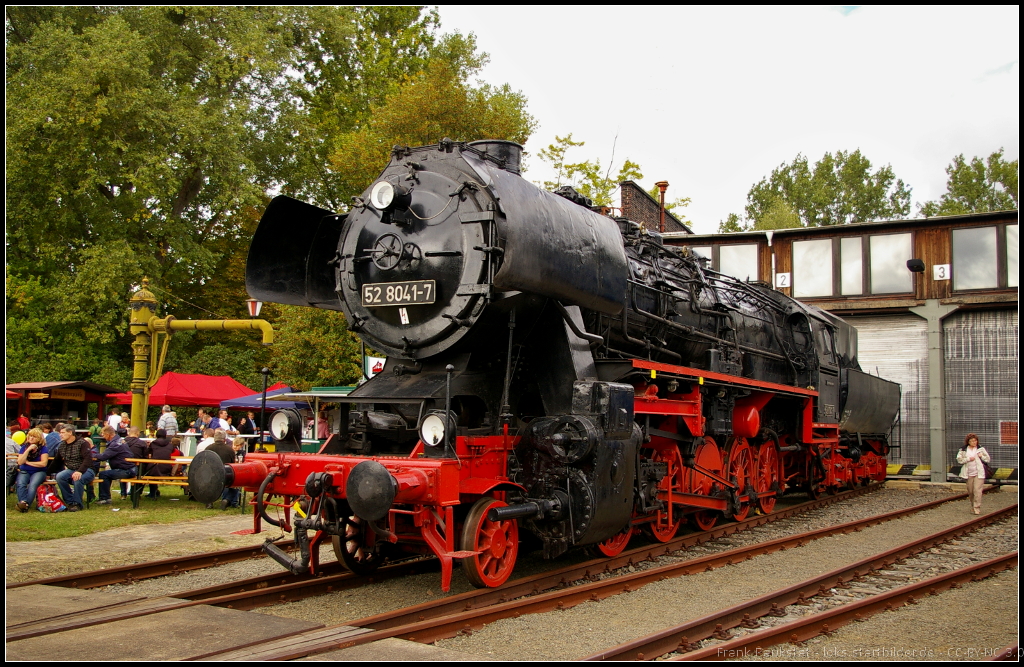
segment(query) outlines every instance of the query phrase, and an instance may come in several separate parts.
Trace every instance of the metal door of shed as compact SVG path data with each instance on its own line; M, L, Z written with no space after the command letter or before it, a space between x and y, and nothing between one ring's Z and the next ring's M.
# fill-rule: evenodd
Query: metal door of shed
M901 415L901 435L902 447L899 458L892 457L889 462L914 465L928 464L930 460L929 435L929 407L928 402L929 380L927 353L927 321L911 313L882 316L848 316L843 319L858 329L858 357L862 370L901 384L902 388Z
M955 454L962 445L966 434L973 432L992 457L992 468L1017 468L1019 460L1019 448L1016 442L1016 424L1018 420L1018 387L1019 345L1018 312L1013 310L955 312L943 321L944 331L946 410L946 439L948 462L955 467ZM999 428L1005 422L1012 423L1013 429Z

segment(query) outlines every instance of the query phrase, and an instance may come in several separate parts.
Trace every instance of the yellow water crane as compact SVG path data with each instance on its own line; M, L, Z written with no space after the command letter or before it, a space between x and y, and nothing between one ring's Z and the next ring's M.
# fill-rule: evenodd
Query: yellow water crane
M210 331L233 330L261 330L263 345L271 345L274 341L274 331L270 323L263 319L240 320L180 320L171 315L161 318L156 317L157 299L149 289L149 278L144 278L140 289L134 293L129 302L130 312L130 333L134 336L133 349L134 365L130 390L132 394L131 423L137 425L145 425L149 399L149 390L161 376L171 333L175 331L195 330Z

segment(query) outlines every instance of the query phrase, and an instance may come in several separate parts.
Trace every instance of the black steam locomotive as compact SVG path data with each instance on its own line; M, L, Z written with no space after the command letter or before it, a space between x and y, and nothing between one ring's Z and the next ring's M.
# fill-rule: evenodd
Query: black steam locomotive
M270 419L277 449L225 467L213 454L198 456L189 470L193 492L200 500L213 501L226 484L254 491L256 530L264 520L294 531L301 553L293 559L269 542L267 552L294 572L317 572L319 545L330 536L339 559L357 573L369 572L393 551L434 553L442 563L442 586L447 591L456 559L476 586L500 586L513 570L523 530L549 558L585 544L608 556L621 552L636 531L667 542L686 520L705 530L723 516L742 520L751 510L768 512L786 489L802 489L813 495L884 478L889 439L899 408L900 386L859 370L855 329L839 319L757 283L745 283L710 270L700 256L672 246L630 220L601 215L571 188L552 194L519 176L521 146L505 141L443 142L429 147L394 147L391 162L345 215L282 196L272 200L251 243L246 275L248 292L255 299L344 311L350 329L388 357L383 371L357 388L338 413L332 436L317 454L299 452L300 416L284 409ZM275 519L266 510L273 504L285 511Z

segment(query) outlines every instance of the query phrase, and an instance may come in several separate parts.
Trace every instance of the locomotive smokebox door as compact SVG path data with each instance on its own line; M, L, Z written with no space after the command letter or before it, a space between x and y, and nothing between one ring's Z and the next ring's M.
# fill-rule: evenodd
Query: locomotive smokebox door
M412 154L395 158L362 196L367 205L354 207L338 247L337 286L351 330L368 337L374 348L394 357L419 360L441 353L461 340L481 316L491 291L490 279L494 264L500 257L500 248L496 248L495 222L497 205L492 194L460 155L419 149Z

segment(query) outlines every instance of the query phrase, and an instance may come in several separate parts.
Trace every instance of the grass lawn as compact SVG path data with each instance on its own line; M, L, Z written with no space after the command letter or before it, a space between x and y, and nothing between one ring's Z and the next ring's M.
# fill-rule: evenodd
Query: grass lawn
M207 510L204 504L188 500L181 487L161 486L161 498L154 500L142 496L139 509L132 509L130 499L120 500L116 481L112 487L112 505L98 505L94 502L90 508L78 512L42 513L37 511L34 504L28 513L17 512L15 493L7 496L6 538L8 542L40 540L79 536L123 526L149 524L160 524L225 516L219 509L215 511Z

